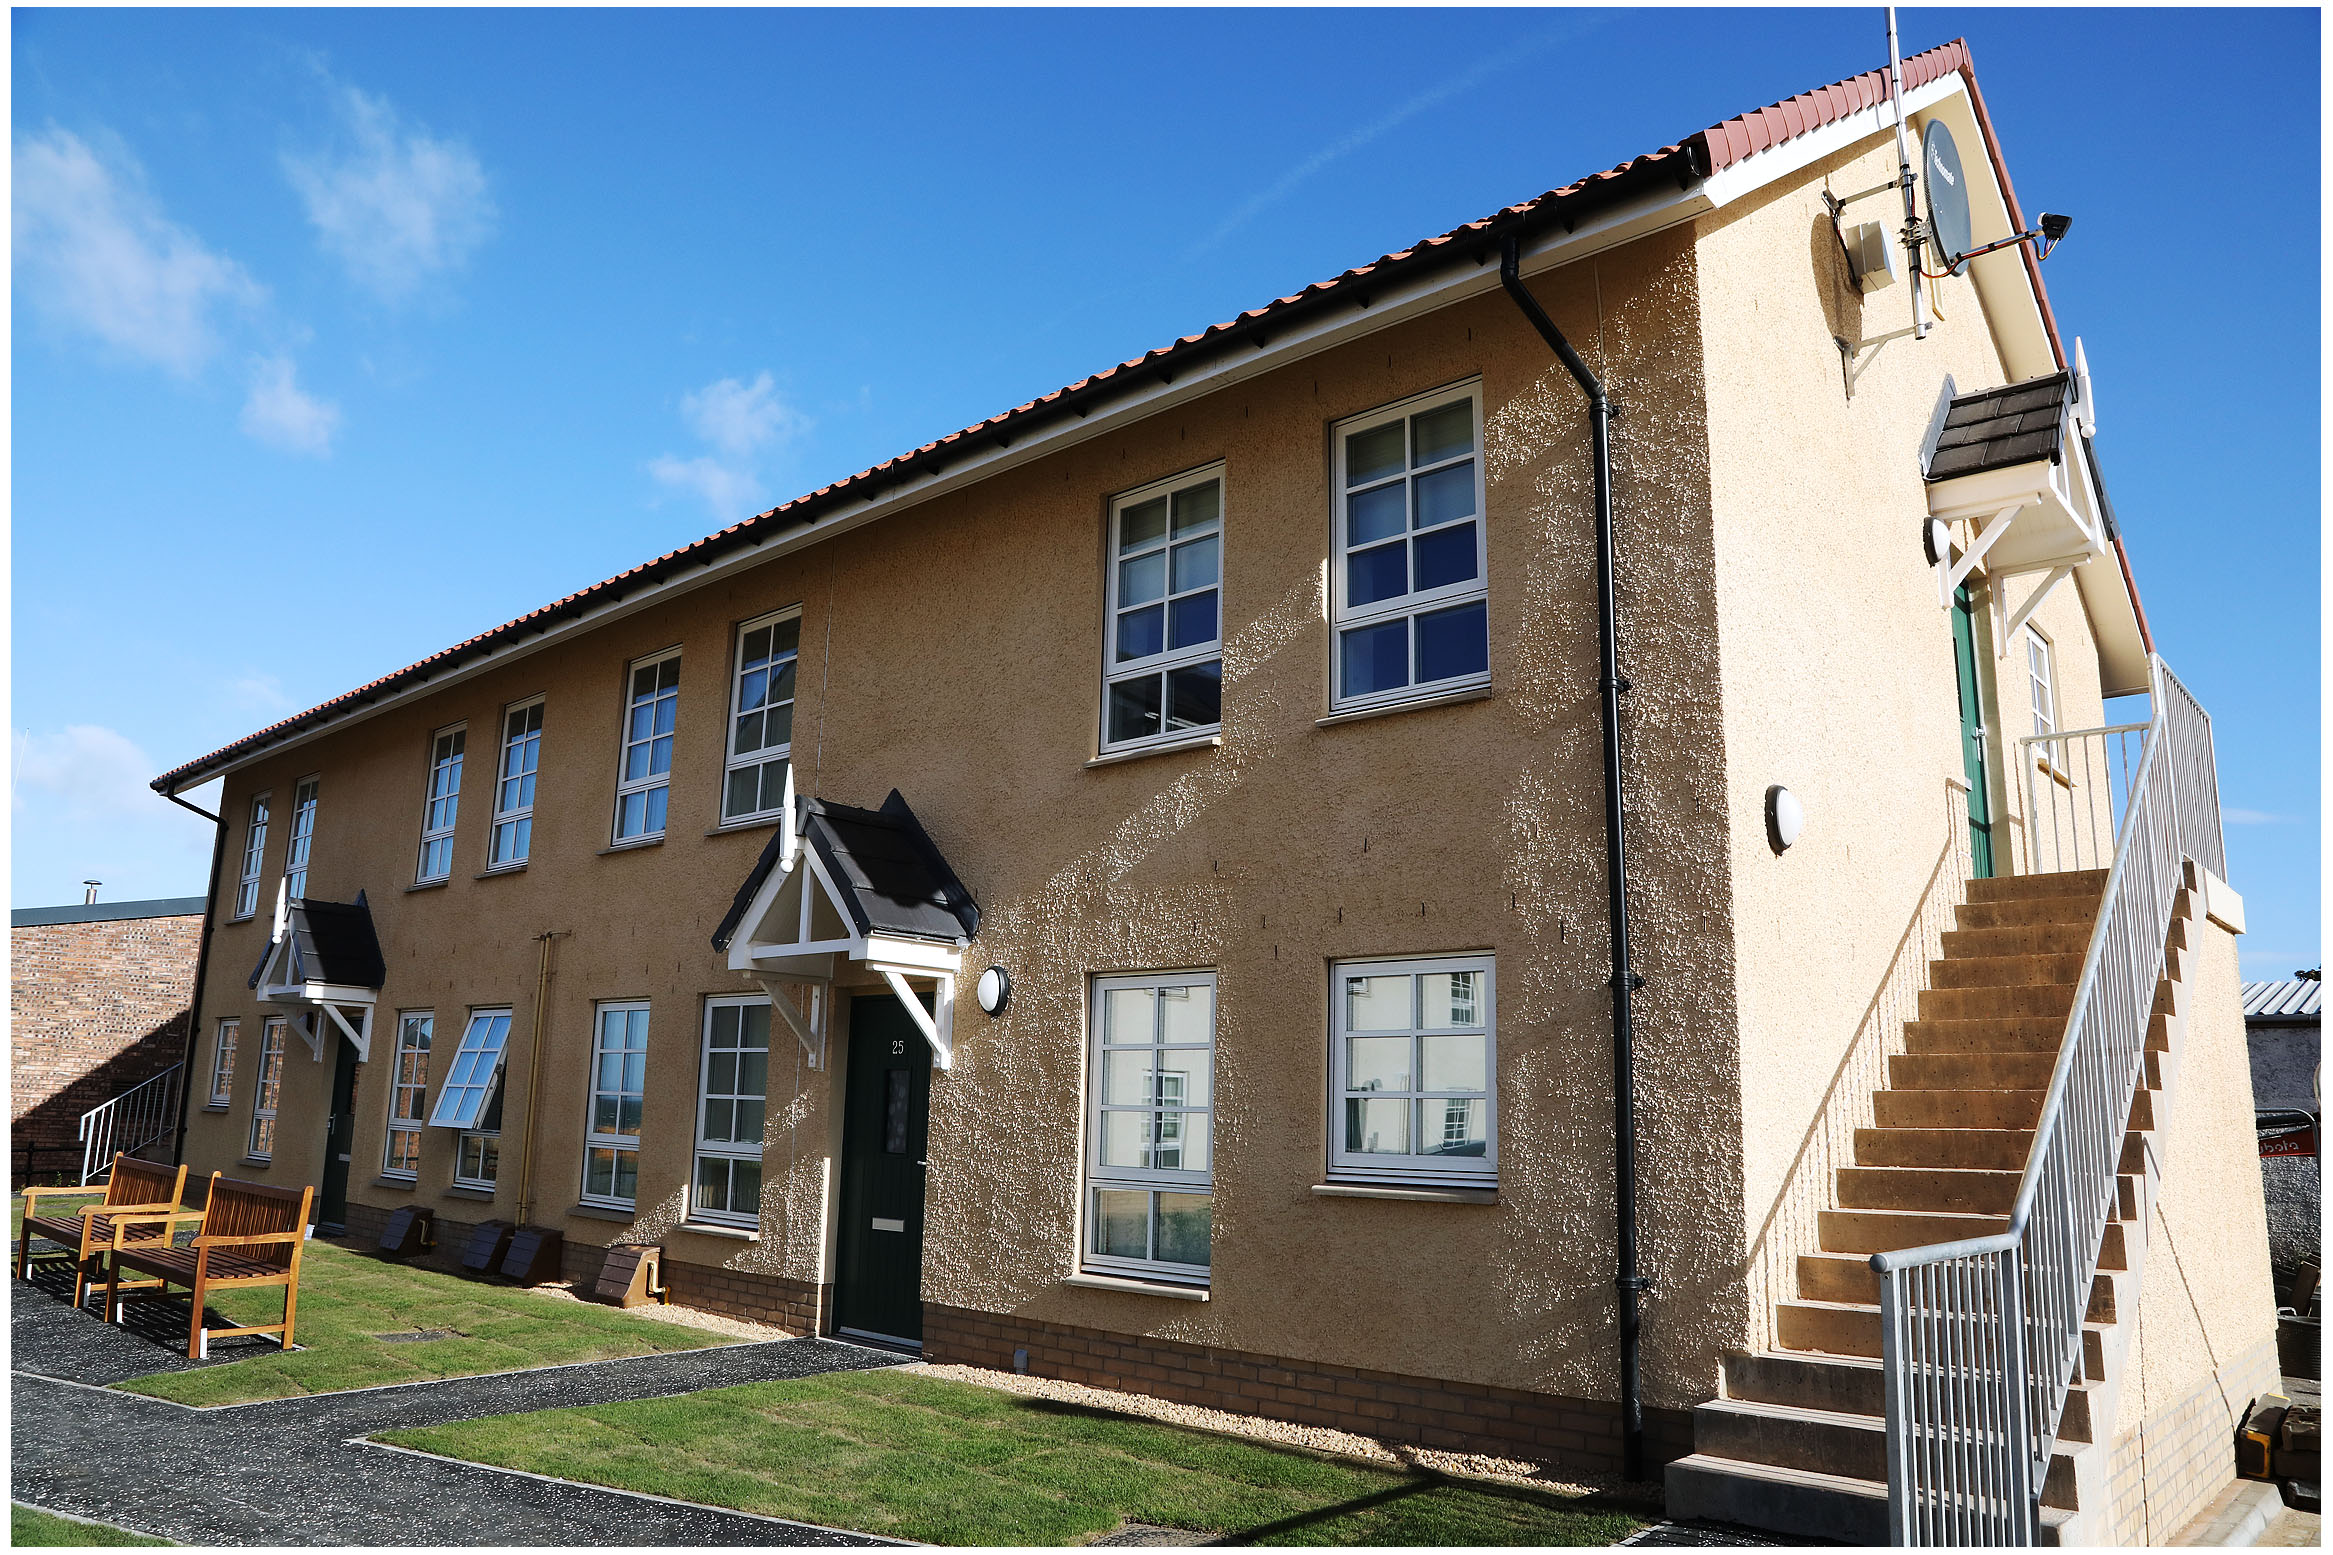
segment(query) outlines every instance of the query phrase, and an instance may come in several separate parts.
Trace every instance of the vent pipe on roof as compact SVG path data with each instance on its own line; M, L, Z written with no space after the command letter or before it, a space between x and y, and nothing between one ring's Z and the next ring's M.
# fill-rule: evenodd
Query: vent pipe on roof
M85 879L83 883L85 888L84 905L95 905L98 899L98 890L102 882L95 879Z
M1587 396L1592 436L1592 473L1601 661L1600 690L1611 955L1615 1089L1616 1236L1624 1479L1644 1478L1640 1351L1641 1299L1651 1282L1638 1272L1633 1077L1632 995L1644 980L1631 971L1618 696L1630 686L1618 673L1613 519L1609 447L1609 401L1601 383L1521 281L1519 233L1510 231L1503 244L1501 285Z

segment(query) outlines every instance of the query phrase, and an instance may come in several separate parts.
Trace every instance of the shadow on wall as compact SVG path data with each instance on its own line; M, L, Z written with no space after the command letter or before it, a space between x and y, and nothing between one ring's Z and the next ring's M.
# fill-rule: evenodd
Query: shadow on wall
M183 1059L189 1008L181 1009L95 1068L13 1118L10 1179L12 1192L33 1182L72 1181L79 1177L83 1151L77 1135L83 1113L163 1072Z
M1810 225L1811 274L1821 306L1825 325L1835 339L1854 344L1863 341L1865 296L1853 275L1836 223L1826 214L1817 214Z

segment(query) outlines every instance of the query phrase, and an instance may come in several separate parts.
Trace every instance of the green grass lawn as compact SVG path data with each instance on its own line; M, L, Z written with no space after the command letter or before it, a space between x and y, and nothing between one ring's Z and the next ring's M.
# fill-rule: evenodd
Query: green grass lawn
M1132 1520L1252 1543L1320 1545L1610 1545L1644 1524L1630 1512L1582 1498L1360 1463L1000 1392L910 1371L881 1370L743 1386L665 1399L502 1416L385 1434L382 1440L477 1462L842 1528L945 1545L1078 1545Z
M11 1509L11 1545L16 1546L149 1546L168 1545L174 1541L151 1537L106 1525L78 1521L12 1502Z
M321 1243L311 1243L303 1257L293 1353L268 1349L230 1364L154 1375L119 1385L128 1390L202 1407L378 1385L700 1348L732 1342L715 1333L485 1281L380 1260ZM209 1305L238 1322L270 1321L281 1313L281 1290L219 1291ZM454 1337L417 1342L386 1342L377 1334L447 1329Z

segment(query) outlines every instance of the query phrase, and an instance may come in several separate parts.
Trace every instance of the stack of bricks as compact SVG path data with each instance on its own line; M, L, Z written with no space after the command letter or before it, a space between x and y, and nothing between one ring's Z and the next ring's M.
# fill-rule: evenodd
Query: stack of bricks
M1015 1350L1026 1350L1025 1370L1034 1375L1160 1397L1176 1402L1330 1428L1434 1449L1521 1458L1594 1473L1617 1474L1621 1461L1620 1411L1613 1403L1285 1359L926 1304L924 1311L924 1358L1001 1370L1015 1370ZM1647 1471L1692 1451L1690 1414L1682 1410L1645 1410Z

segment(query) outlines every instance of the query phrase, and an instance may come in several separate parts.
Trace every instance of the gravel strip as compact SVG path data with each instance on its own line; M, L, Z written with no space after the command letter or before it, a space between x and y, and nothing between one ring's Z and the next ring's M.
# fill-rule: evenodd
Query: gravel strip
M1420 1468L1455 1477L1499 1481L1559 1493L1586 1494L1611 1490L1620 1483L1615 1476L1590 1476L1533 1461L1437 1451L1336 1430L1179 1403L1160 1398L1028 1375L953 1364L924 1364L905 1368L1010 1393L1132 1415L1186 1427L1393 1466Z

